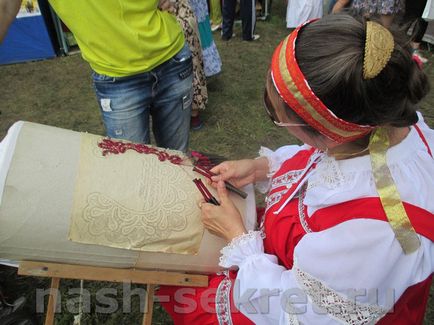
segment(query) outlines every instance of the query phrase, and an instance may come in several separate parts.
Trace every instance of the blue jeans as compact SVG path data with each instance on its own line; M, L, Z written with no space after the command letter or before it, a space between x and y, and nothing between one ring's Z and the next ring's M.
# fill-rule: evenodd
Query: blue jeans
M152 129L156 140L157 146L167 148L186 151L188 146L192 98L192 59L190 50L187 45L170 59L152 70L147 72L125 77L114 77L93 73L93 83L108 137L128 140L139 143L150 143L150 114L152 118Z

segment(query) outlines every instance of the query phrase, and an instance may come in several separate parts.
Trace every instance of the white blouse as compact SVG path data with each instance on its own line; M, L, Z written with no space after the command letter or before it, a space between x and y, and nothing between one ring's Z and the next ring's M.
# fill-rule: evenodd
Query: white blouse
M354 219L337 225L324 231L307 233L296 246L294 252L294 266L290 271L278 264L276 256L264 253L262 233L258 231L249 233L235 239L223 249L220 265L226 268L239 267L234 290L234 302L244 315L257 324L364 324L373 323L382 317L392 307L407 288L426 279L434 271L434 246L430 239L418 235L422 246L415 252L405 256L388 222L371 219ZM378 197L371 169L369 155L339 161L324 155L312 173L308 175L308 184L304 203L308 209L308 215L312 215L316 210L349 200L366 197ZM402 142L387 151L387 161L402 200L434 213L434 161L414 127L410 132ZM261 153L269 159L271 172L275 172L283 162L305 147L285 146L274 152L262 147ZM431 149L434 150L434 131L428 128L421 116L418 123Z
M287 8L286 17L287 28L294 28L298 26L304 22L311 19L317 18L321 18L323 15L323 0L288 0Z

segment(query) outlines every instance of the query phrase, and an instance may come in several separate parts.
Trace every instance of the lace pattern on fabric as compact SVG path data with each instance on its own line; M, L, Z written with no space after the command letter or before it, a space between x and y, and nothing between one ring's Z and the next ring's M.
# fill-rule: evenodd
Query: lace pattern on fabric
M323 154L322 160L318 163L314 172L310 178L308 184L308 189L314 188L319 185L324 186L330 189L336 189L341 187L349 181L349 177L344 175L341 171L339 167L338 162L333 158Z
M303 201L306 194L306 186L305 184L301 190L300 188L299 194L298 209L300 222L303 228L306 233L311 233L312 231L307 222L305 212Z
M272 190L281 186L285 186L290 187L299 181L301 175L303 174L304 170L291 170L273 179L271 183L271 190Z
M299 269L295 261L293 269L296 279L303 290L310 298L315 305L326 311L329 315L346 324L354 325L373 324L387 313L387 309L382 308L377 305L373 305L358 303L341 295L329 288L320 281L307 273Z
M89 193L87 203L82 213L81 220L85 223L88 236L95 237L101 236L110 242L117 243L123 243L129 247L134 248L140 248L149 243L165 240L173 235L174 232L182 232L188 227L188 221L186 216L178 215L170 215L160 212L151 217L148 213L141 211L136 211L128 208L101 193ZM166 208L168 210L167 206L160 209Z
M220 265L226 265L226 262L227 256L231 255L232 251L238 246L243 245L247 242L248 242L259 237L259 238L264 239L265 235L262 230L258 231L254 231L250 230L247 234L243 234L232 239L232 241L227 245L220 250L221 255L220 258Z
M218 325L231 325L233 324L231 316L230 299L230 292L232 284L231 280L229 276L228 271L224 271L223 273L225 277L220 283L217 289L215 299L216 310L216 314L218 321Z
M287 320L287 324L292 325L298 325L300 324L296 316L294 315L296 314L290 313L286 313Z
M266 211L273 206L279 202L284 194L287 192L287 189L273 193L266 197L265 201L266 205Z

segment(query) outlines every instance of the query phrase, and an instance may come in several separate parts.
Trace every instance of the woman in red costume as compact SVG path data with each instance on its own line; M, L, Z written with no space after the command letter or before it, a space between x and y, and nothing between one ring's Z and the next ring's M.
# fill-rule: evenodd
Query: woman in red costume
M210 287L203 289L162 287L159 295L170 295L170 301L163 304L177 324L392 324L422 324L434 266L434 158L434 134L417 111L417 105L428 92L429 86L425 75L412 60L406 36L391 32L378 23L340 14L308 22L294 30L275 50L267 77L264 98L265 109L277 127L284 127L305 144L285 146L273 151L262 147L259 158L224 162L214 168L213 185L217 187L220 207L200 201L203 223L208 230L226 239L229 243L222 251L220 265L229 271L210 277ZM257 231L246 232L239 213L228 197L224 184L225 179L239 186L254 183L268 192L261 228Z

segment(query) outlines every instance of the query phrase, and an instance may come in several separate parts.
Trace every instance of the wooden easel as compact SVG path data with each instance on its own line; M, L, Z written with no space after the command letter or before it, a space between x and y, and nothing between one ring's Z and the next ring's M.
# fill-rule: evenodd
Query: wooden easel
M145 309L143 319L143 325L152 325L152 311L154 299L154 289L156 284L167 285L181 286L204 287L208 285L208 277L204 275L197 275L174 272L140 270L134 269L121 269L102 267L97 267L41 262L24 261L19 264L18 274L23 275L46 277L50 277L51 281L50 292L45 321L45 325L50 325L54 324L54 315L56 308L57 294L61 278L71 279L99 281L120 282L128 281L132 283L143 284L147 284Z

